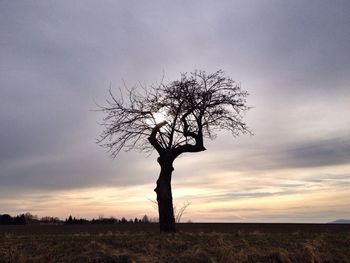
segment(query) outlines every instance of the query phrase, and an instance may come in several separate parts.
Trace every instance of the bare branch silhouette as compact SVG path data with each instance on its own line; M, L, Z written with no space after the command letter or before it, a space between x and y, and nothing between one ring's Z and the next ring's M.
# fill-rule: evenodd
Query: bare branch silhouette
M188 201L186 202L182 205L178 211L177 212L177 208L178 207L174 206L174 210L175 218L176 223L180 223L182 217L185 213L185 212L187 209L191 204L191 203L192 202Z

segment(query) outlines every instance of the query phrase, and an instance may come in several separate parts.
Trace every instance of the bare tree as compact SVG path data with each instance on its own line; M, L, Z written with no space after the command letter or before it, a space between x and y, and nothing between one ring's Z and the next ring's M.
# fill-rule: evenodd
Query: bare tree
M187 201L186 200L180 208L181 209L177 209L178 206L177 205L173 205L173 208L175 220L176 223L180 223L182 217L187 209L191 204L191 202L189 201ZM158 203L157 201L152 199L148 199L152 204L155 209L158 209Z
M185 213L186 209L190 206L191 202L188 201L184 203L183 204L178 210L176 205L175 207L174 205L174 209L175 221L176 223L180 223L182 217Z
M222 70L207 75L204 71L198 71L188 74L181 74L181 79L167 84L161 83L148 88L142 86L138 88L127 89L127 95L120 94L118 98L110 91L110 97L107 101L107 105L100 108L105 115L102 124L105 128L98 141L100 145L108 148L112 157L116 157L120 150L124 148L125 150L138 149L145 151L156 150L159 156L157 160L161 168L159 177L157 181L155 190L157 197L160 226L160 230L166 232L172 232L176 231L171 186L171 180L174 160L183 153L191 153L205 151L204 138L214 139L218 130L227 130L232 132L233 136L248 132L246 125L242 120L243 114L248 108L246 102L247 92L242 90L239 84L225 75Z

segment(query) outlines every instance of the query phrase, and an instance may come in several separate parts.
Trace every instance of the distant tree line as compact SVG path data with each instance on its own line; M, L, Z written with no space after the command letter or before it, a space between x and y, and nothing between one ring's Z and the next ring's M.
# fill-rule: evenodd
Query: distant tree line
M25 215L23 214L13 217L7 214L2 214L4 215L0 215L0 225L21 225L26 224L26 222Z
M120 219L112 217L108 218L100 217L96 219L89 220L84 218L78 218L70 216L66 219L64 221L59 219L58 217L53 217L47 216L39 218L38 216L29 213L21 214L13 217L8 214L0 214L0 225L14 225L37 224L51 224L55 225L60 224L73 224L71 225L78 224L128 224L157 223L159 219L155 218L149 218L146 214L140 219L136 217L133 219L129 219L129 220L124 217Z
M35 215L33 215L29 213L24 213L26 214L22 214L12 217L11 215L7 214L0 214L0 225L14 225L35 224L59 224L63 222L57 217L53 217L47 216L39 218Z
M133 219L129 219L129 220L124 217L120 219L112 217L108 218L100 217L97 219L88 220L83 218L77 218L71 216L71 215L63 222L66 224L129 224L150 223L154 223L158 222L158 220L153 218L154 219L148 219L150 218L146 215L145 215L140 219L136 217Z

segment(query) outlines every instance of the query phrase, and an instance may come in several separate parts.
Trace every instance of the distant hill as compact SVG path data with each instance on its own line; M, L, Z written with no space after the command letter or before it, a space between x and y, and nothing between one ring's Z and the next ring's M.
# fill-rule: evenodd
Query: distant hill
M350 224L350 220L340 219L327 223L330 224Z

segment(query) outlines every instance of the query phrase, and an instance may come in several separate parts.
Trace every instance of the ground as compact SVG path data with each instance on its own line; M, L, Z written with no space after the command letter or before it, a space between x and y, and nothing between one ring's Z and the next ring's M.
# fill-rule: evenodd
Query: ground
M225 262L279 262L283 263L298 262L312 263L323 262L350 262L350 225L304 224L192 224L180 224L178 233L172 234L159 234L157 224L93 225L61 225L53 226L37 225L15 226L0 226L0 262L159 262Z

